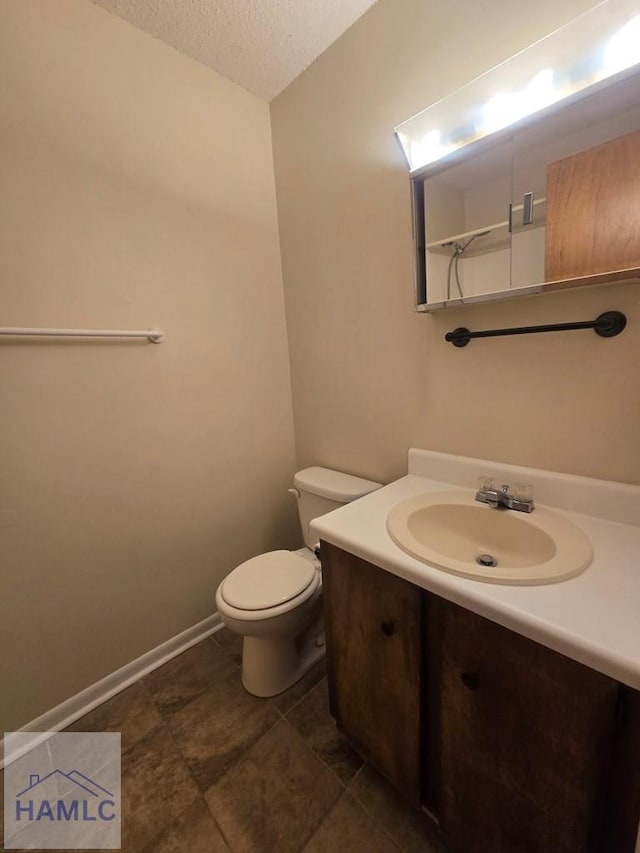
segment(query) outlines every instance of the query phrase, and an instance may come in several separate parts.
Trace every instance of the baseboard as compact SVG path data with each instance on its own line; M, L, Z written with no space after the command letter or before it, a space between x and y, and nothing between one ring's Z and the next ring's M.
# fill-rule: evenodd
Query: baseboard
M219 630L223 625L220 615L216 613L168 640L122 667L28 723L19 730L20 734L33 732L33 739L29 739L27 744L22 743L20 749L11 750L10 738L3 738L1 767L7 766L40 743L48 739L50 733L60 731L182 652Z

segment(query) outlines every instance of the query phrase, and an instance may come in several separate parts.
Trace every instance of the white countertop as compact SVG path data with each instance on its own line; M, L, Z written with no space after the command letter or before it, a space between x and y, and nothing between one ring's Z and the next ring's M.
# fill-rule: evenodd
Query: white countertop
M576 477L429 452L411 450L409 468L412 473L368 495L312 521L312 529L318 537L420 587L468 609L635 688L640 690L640 487ZM408 497L429 492L460 488L465 483L474 491L477 472L497 473L501 482L533 482L539 498L584 531L593 545L594 557L590 566L580 575L561 582L533 586L500 584L465 578L432 567L408 555L392 542L385 527L389 510ZM594 516L565 509L572 503L582 509L587 506ZM426 471L437 472L439 480L423 476ZM625 521L612 520L616 515Z

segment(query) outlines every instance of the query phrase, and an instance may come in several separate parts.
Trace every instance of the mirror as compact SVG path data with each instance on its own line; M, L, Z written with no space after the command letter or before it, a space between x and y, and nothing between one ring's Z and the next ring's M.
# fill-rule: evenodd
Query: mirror
M425 230L420 235L424 248L424 310L597 283L600 275L606 281L640 278L640 108L637 94L640 84L634 76L511 133L506 138L486 143L450 165L444 159L425 176L414 178L423 209L416 219ZM575 240L582 239L580 252L598 254L582 269L566 271L561 259ZM613 243L627 243L600 260L605 242Z
M606 0L587 13L401 125L395 132L410 163L416 271L416 303L421 311L590 284L640 279L640 126L640 16L631 0Z

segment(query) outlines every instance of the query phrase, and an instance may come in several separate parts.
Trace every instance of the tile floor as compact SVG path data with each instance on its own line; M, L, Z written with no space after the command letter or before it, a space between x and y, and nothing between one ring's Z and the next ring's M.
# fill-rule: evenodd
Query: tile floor
M407 806L383 778L361 760L337 731L329 714L324 661L292 688L274 699L258 699L243 691L240 678L240 640L224 629L179 656L76 722L70 731L122 731L122 773L123 811L122 850L128 853L299 853L441 853L442 848L427 817Z

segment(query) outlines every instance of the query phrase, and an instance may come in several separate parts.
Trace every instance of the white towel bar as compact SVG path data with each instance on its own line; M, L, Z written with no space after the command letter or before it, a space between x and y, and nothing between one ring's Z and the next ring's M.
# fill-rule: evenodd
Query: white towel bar
M35 328L22 328L0 327L0 336L26 336L49 337L73 337L96 338L145 338L152 343L161 343L164 337L162 330L137 330L133 331L121 330L59 329Z

